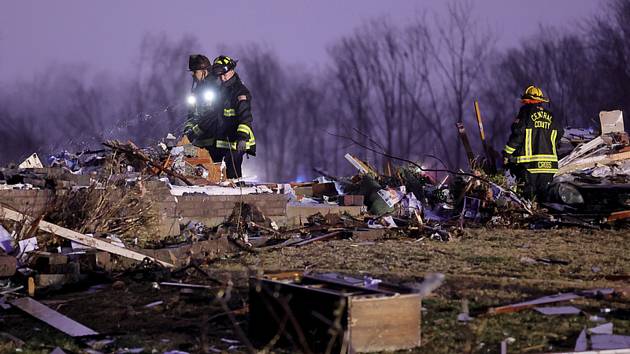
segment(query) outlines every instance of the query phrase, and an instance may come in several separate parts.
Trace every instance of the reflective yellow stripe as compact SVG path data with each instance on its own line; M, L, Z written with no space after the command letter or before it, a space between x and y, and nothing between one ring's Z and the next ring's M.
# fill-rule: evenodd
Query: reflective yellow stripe
M557 156L556 147L557 130L553 129L551 134L552 152L554 156Z
M532 155L532 130L531 128L527 128L526 130L525 141L525 156L528 157Z
M255 140L254 135L252 129L248 126L244 124L239 124L238 129L237 127L237 132L241 132L247 134L249 137L250 142Z
M219 148L226 148L226 149L231 147L232 149L236 149L236 144L235 142L231 143L231 144L226 141L221 140L217 140L216 147Z
M508 154L513 154L516 149L511 147L507 145L504 147L504 151Z
M550 155L538 154L540 155L522 156L518 156L517 159L517 163L534 162L539 161L550 162L554 162L558 161L556 155Z
M202 132L202 131L199 127L198 125L194 125L192 128L193 132L196 134L201 134Z
M235 110L236 109L224 109L224 116L229 117L231 117L236 115Z
M534 168L532 169L527 169L528 172L533 173L555 173L559 170L557 169L550 169L538 168Z
M227 141L221 140L217 140L216 145L217 148L224 148L226 149L231 148L232 150L236 150L237 146L237 142L228 143ZM250 141L246 142L246 148L248 149L255 145L255 141Z

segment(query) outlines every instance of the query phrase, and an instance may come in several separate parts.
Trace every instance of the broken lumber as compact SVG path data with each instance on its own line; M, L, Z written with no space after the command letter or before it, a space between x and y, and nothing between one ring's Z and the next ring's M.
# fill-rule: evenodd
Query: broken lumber
M630 218L630 210L625 210L623 211L619 211L611 213L607 218L607 222L615 221L620 220L624 220Z
M472 169L473 166L474 160L474 153L471 146L464 126L462 122L457 122L456 127L458 131L459 136L461 140L465 150L469 164L469 165Z
M547 296L533 300L509 305L489 309L489 313L493 314L510 313L519 311L525 309L536 307L540 305L558 302L568 301L582 297L580 295L573 293L562 293L554 295Z
M297 247L305 245L316 241L320 241L336 237L342 234L342 232L340 231L337 231L330 233L316 237L302 241L293 245Z
M79 323L60 313L55 311L44 305L29 297L23 297L8 302L13 306L44 322L60 331L65 333L72 337L79 337L97 335L99 333Z
M183 288L204 289L213 289L213 287L208 285L196 284L181 283L167 282L160 282L159 285L164 286L169 286Z
M57 225L44 221L39 221L37 227L43 231L51 233L58 236L81 244L89 247L139 261L143 261L147 259L166 267L174 267L171 264L143 254L121 247L112 244L108 242L84 235L75 231L61 227ZM21 213L12 210L5 207L0 206L0 218L3 218L18 222L26 221L31 222L33 218Z
M622 152L624 153L609 154L611 155L596 156L575 161L570 164L560 167L556 175L566 174L577 170L594 167L598 165L606 165L617 161L626 160L630 159L630 152Z
M364 162L348 153L343 157L345 157L347 161L351 164L361 173L374 175L378 174Z
M480 134L480 137L486 158L486 167L488 168L488 172L492 174L496 173L496 167L494 155L491 150L491 147L487 143L485 136L485 131L484 129L478 101L474 100L474 107Z
M584 297L588 297L609 296L613 294L615 290L608 288L597 288L595 289L585 290L568 293L561 293L543 297L529 301L504 306L491 308L487 311L490 314L511 313L530 308L537 307L540 305L558 302L568 301Z
M606 145L606 144L602 137L598 135L598 137L586 143L580 145L575 148L570 154L559 160L558 165L562 167L567 165L578 159L583 157L598 148Z

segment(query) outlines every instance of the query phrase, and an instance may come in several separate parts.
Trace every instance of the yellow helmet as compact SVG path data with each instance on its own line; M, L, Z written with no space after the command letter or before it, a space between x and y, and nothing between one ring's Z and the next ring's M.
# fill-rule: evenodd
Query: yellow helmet
M522 96L521 95L521 99L526 100L532 100L544 102L549 102L549 99L545 97L541 89L538 87L531 85L526 88Z

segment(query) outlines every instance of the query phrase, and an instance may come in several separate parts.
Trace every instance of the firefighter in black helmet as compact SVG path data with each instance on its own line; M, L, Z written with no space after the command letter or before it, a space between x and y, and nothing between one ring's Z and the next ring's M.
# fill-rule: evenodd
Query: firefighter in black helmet
M244 154L255 155L256 151L255 137L252 128L251 95L235 71L237 61L222 55L214 59L211 68L212 74L218 78L220 87L218 107L219 111L219 117L216 132L216 142L215 147L209 150L214 161L224 159L227 169L227 178L242 178L242 163Z
M210 61L206 56L199 54L195 54L189 56L189 69L193 78L193 82L190 94L187 99L189 105L188 118L184 126L184 133L195 146L202 147L209 150L213 149L216 143L216 128L218 121L218 95L219 85L213 75L211 75L211 65Z
M516 118L511 127L511 134L503 151L505 164L516 177L520 183L524 184L523 195L530 199L535 197L539 201L545 201L547 197L548 187L558 169L557 146L563 134L563 129L550 111L542 106L543 103L549 103L549 99L545 97L541 89L535 86L528 86L521 97L522 106Z

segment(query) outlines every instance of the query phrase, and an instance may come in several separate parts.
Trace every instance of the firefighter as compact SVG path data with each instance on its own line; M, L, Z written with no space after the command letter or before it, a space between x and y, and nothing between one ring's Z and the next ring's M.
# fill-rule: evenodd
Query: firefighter
M535 86L528 86L521 97L522 106L516 118L511 127L511 133L503 152L505 164L516 177L519 182L523 184L523 195L529 199L535 198L539 201L545 201L547 197L547 188L558 168L557 146L563 134L563 129L550 111L543 107L543 103L548 103L549 99L545 97L541 89Z
M199 54L194 54L189 57L189 69L193 78L193 82L190 94L187 99L189 105L187 121L184 126L184 133L195 146L201 147L209 150L213 149L216 143L216 128L218 120L218 97L219 86L216 79L210 74L211 66L210 60L206 56Z
M209 150L214 161L224 159L227 169L227 177L232 179L242 177L242 162L245 154L255 156L256 150L255 138L252 128L251 96L249 91L243 83L235 71L237 61L227 56L221 55L213 60L212 69L212 74L218 78L220 87L218 96L219 100L218 105L219 117L217 127L215 147Z

